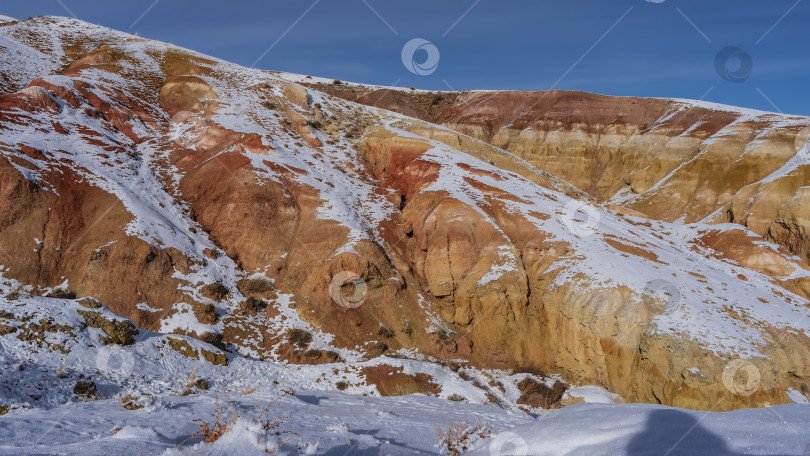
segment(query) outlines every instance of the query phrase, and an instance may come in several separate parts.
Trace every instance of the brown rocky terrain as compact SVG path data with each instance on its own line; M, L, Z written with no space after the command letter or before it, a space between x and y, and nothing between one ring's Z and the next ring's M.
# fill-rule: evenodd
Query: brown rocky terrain
M810 170L805 147L810 137L810 122L807 118L744 110L708 103L673 100L606 96L580 92L553 91L549 92L426 92L341 84L309 83L304 79L304 84L348 100L379 107L438 124L501 148L570 183L602 202L615 203L660 220L731 222L743 225L772 242L783 245L806 261L810 258L805 227L808 221L806 184Z
M806 148L801 139L808 119L728 110L689 102L608 97L579 93L429 93L341 84L303 86L274 73L248 69L172 46L62 18L37 18L1 24L0 131L0 257L3 279L32 294L94 299L144 330L190 335L223 349L259 358L314 363L388 355L459 359L487 368L536 368L559 373L570 383L602 385L629 400L717 410L789 402L788 392L810 393L808 296L810 289L803 195ZM420 375L374 369L368 375L387 392L403 388L378 377L397 374L415 391L435 392L437 385Z

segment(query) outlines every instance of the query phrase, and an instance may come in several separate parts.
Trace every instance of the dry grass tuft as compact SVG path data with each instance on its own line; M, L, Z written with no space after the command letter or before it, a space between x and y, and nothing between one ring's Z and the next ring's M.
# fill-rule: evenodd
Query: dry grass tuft
M133 394L128 394L122 397L120 401L123 410L133 411L138 410L144 408L144 405L139 402L141 398Z
M466 420L462 421L451 421L449 425L445 428L436 426L435 430L437 437L437 445L443 448L447 456L459 456L468 450L473 443L477 440L487 438L494 433L491 427L488 423L478 420L471 424Z
M531 378L527 377L517 384L521 394L518 400L518 404L528 405L537 408L551 409L559 407L560 403L564 394L568 388L566 384L558 380L550 387Z
M307 331L300 329L295 328L288 331L287 334L287 339L289 343L296 346L300 348L304 348L308 346L312 341L312 335Z
M513 375L524 373L533 375L539 377L547 377L547 372L543 368L536 364L528 364L526 365L516 365L511 368Z
M195 366L190 375L190 376L189 380L186 385L186 388L191 388L193 387L195 383L196 368Z
M190 440L201 439L207 443L212 443L217 441L232 428L239 418L251 409L237 411L234 407L223 385L222 392L224 400L220 399L219 392L215 396L215 414L214 421L210 422L200 419L192 420L200 425L200 429L184 441L177 445L178 447ZM264 418L271 407L279 404L282 398L292 393L285 390L280 396L261 408L259 413L256 419L261 423L262 427L265 432L275 431L277 436L282 433L276 430L282 424L293 417L275 417L270 419ZM288 438L275 447L267 450L268 454L276 451L289 441Z

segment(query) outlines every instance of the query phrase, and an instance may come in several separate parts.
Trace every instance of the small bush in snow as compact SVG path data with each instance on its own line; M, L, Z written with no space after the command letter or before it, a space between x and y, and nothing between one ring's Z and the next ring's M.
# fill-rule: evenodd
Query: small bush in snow
M300 348L304 348L312 342L312 335L307 331L300 329L296 328L288 331L287 334L287 338L289 343L296 346Z
M485 398L486 398L484 402L485 405L500 405L502 401L501 400L493 391L490 390L485 392Z
M10 301L15 301L19 299L22 294L22 290L21 287L17 287L14 289L6 295L6 299ZM1 311L0 311L1 314L3 312Z
M46 297L56 298L63 299L76 299L76 294L64 288L58 287L46 295Z
M135 394L128 394L120 399L122 409L132 411L139 410L145 407L141 400L142 398Z
M530 374L539 377L543 377L547 376L547 372L543 368L538 365L534 364L528 364L526 365L517 365L512 368L513 375L523 373Z
M568 387L565 383L556 380L552 387L548 387L545 383L537 381L529 377L527 377L520 381L517 385L521 395L518 400L518 404L528 405L535 408L540 408L549 409L558 407L562 398Z
M488 438L494 433L488 423L478 420L471 424L466 420L457 422L453 421L445 428L436 426L435 431L437 435L437 446L444 449L446 456L459 456L466 451L478 440Z
M178 447L188 441L195 439L201 439L208 443L212 443L218 440L229 431L244 414L252 409L237 411L234 407L223 386L222 391L225 400L221 400L218 392L215 396L215 415L214 420L210 422L198 418L192 421L199 424L200 429L191 436L179 444ZM278 427L292 417L281 417L267 418L265 417L269 409L274 405L278 405L283 397L291 394L285 390L281 395L260 409L260 411L256 419L260 424L262 429L266 432L274 432L275 436L283 433L276 430ZM274 452L286 443L289 439L288 438L274 448L266 451L268 452Z
M78 380L75 384L73 389L74 394L85 399L92 399L97 398L97 394L95 382L83 380Z

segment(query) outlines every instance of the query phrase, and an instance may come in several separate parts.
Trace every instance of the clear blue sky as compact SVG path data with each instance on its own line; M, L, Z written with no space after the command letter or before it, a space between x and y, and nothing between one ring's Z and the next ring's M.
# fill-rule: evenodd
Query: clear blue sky
M83 20L169 42L245 65L376 84L411 86L428 89L514 89L518 90L575 89L607 94L704 99L717 102L772 111L810 115L810 29L810 1L782 0L555 0L515 1L503 0L413 1L369 0L229 1L193 0L30 0L3 2L0 13L19 18L40 15L74 15ZM433 74L422 76L409 72L401 61L402 46L413 38L423 38L435 44L440 53L439 65ZM730 45L742 49L746 54L735 52L724 67L731 76L740 73L742 83L722 79L714 64L718 52ZM746 55L750 56L750 72L742 68ZM424 59L424 51L419 51L416 60Z

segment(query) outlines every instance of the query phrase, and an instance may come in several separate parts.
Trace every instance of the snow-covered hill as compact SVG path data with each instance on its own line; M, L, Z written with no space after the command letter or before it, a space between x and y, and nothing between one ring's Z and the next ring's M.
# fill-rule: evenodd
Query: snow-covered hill
M462 419L486 421L492 429L468 442L474 454L599 454L703 451L707 454L800 454L808 440L793 432L810 415L804 406L810 393L810 274L800 230L792 222L762 238L761 225L693 214L735 212L734 197L763 201L784 196L764 188L771 183L789 193L805 187L801 154L781 147L802 141L794 131L807 120L665 100L632 100L558 93L560 106L545 106L538 125L556 125L560 136L516 124L493 128L513 114L535 116L533 94L505 93L482 113L464 111L463 95L368 87L245 68L184 49L66 18L45 17L0 23L0 364L0 452L255 454L286 441L279 451L290 454L436 454L434 429ZM675 198L695 176L682 170L706 157L735 156L718 143L741 144L748 173L718 198L711 192ZM637 197L603 196L618 184L605 177L576 175L590 160L585 131L600 130L598 143L609 153L611 141L627 141L601 170L637 166L651 171L627 184L638 190L651 175L662 177ZM215 443L184 442L228 397L240 416ZM396 112L361 103L363 95L398 92ZM616 205L631 200L656 202L664 218ZM599 121L616 107L628 108L627 119L607 127ZM779 211L779 216L752 211L775 223L800 220L802 212ZM697 147L695 154L666 160L680 140ZM591 111L567 107L583 97L602 106ZM647 402L707 411L693 412L657 405L627 405L622 402ZM719 410L792 404L722 415ZM637 158L660 148L658 163ZM778 444L758 437L777 432ZM537 159L538 147L556 162ZM286 416L278 427L266 420Z

